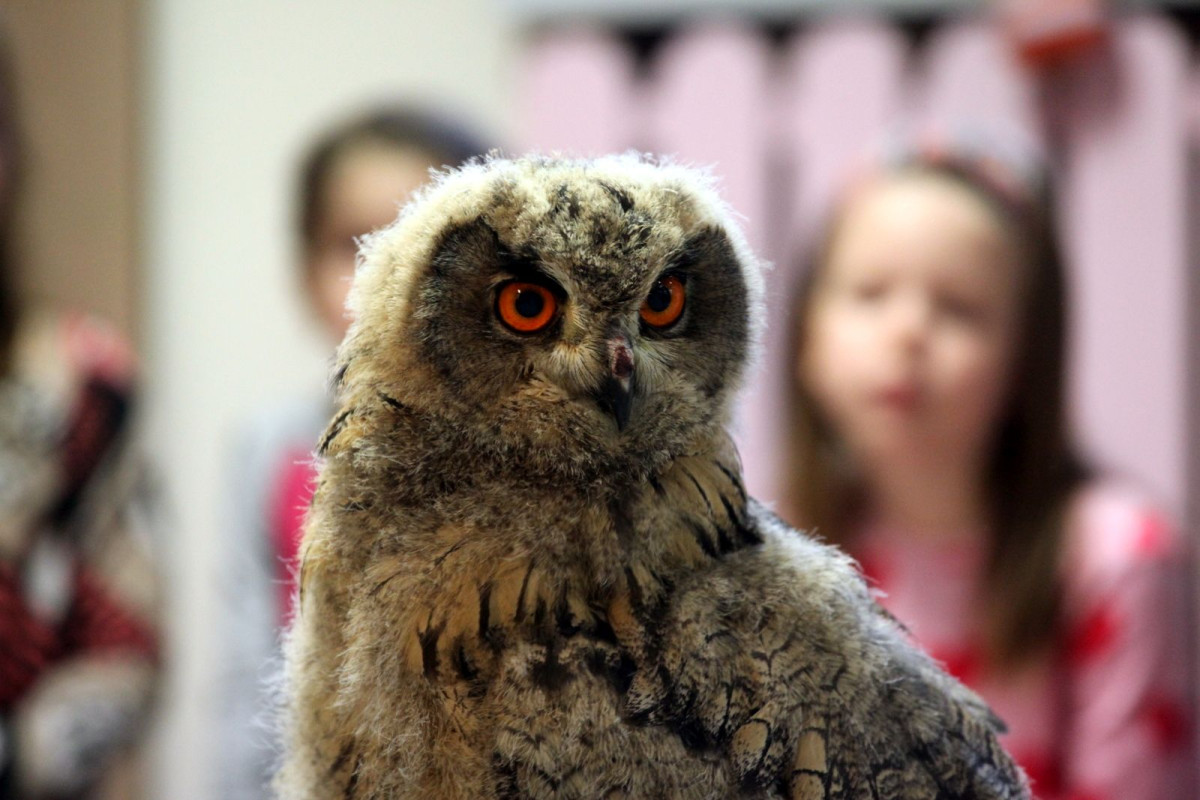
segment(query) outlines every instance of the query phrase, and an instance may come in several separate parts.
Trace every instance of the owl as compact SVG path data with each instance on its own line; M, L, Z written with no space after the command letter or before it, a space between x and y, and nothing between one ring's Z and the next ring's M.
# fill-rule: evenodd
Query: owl
M761 268L707 177L679 165L628 155L591 160L491 158L444 175L403 211L397 223L366 241L349 302L355 321L339 351L335 379L340 407L319 444L320 479L305 528L297 616L286 646L285 756L275 784L284 798L1027 798L1024 777L995 740L1001 724L978 698L939 670L879 607L848 557L789 527L746 493L728 427L732 400L755 346L763 318Z

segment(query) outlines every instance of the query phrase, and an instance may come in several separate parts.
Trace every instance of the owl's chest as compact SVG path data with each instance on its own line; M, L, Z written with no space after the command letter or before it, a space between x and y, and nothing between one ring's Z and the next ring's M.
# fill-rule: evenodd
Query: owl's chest
M409 517L410 533L390 555L376 559L362 572L353 617L361 622L348 651L358 674L396 677L392 687L371 687L371 696L410 697L390 714L372 714L389 732L378 730L380 742L414 741L426 766L417 796L561 798L607 796L693 798L754 797L739 792L723 753L688 746L673 729L633 722L625 712L626 692L637 665L625 649L617 600L630 597L649 598L657 572L638 562L628 543L658 538L670 555L675 527L682 532L680 552L707 559L707 549L695 542L696 525L678 525L679 513L653 489L659 502L613 514L613 506L555 498L499 504L493 499L486 514L445 514L437 519Z
M464 745L476 754L482 772L469 780L480 781L479 797L553 799L608 797L661 797L688 800L758 797L740 792L723 756L715 750L698 750L686 746L678 735L664 727L633 723L624 712L624 692L631 666L613 644L581 633L539 642L515 642L500 656L494 677L468 696L445 684L440 688L446 725L439 728L457 733L427 738L433 763Z

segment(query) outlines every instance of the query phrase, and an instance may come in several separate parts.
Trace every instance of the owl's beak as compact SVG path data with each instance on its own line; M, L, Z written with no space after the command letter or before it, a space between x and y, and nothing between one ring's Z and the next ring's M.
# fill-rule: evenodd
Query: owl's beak
M631 415L634 390L634 364L632 347L628 337L622 333L610 338L607 342L609 373L602 383L596 396L596 400L600 408L614 417L619 431L623 431L627 426Z

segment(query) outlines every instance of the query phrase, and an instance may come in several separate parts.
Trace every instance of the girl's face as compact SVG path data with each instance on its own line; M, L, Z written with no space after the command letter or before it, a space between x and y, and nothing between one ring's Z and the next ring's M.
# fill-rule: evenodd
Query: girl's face
M320 322L335 341L343 339L349 324L345 309L345 302L355 270L357 247L356 239L393 221L410 194L426 181L432 161L424 152L380 143L365 143L351 148L336 158L325 181L313 239L306 254L307 293Z
M848 201L813 290L798 371L801 381L860 465L870 470L929 464L969 468L980 466L1005 403L1016 334L1021 273L1015 248L996 213L969 189L941 175L914 172L887 176L865 187Z

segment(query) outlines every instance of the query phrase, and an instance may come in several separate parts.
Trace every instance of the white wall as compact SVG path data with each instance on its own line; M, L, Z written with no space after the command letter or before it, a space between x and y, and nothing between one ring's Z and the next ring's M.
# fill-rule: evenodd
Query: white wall
M167 542L171 663L150 796L183 800L205 797L211 771L209 734L204 721L215 663L212 586L219 570L212 544L220 513L222 459L232 428L254 410L290 392L309 390L324 377L327 348L310 334L293 280L290 218L294 165L314 131L347 110L385 95L447 100L502 136L509 132L516 31L504 8L490 0L146 0L145 85L147 104L145 329L148 384L148 437L168 493L173 518Z

